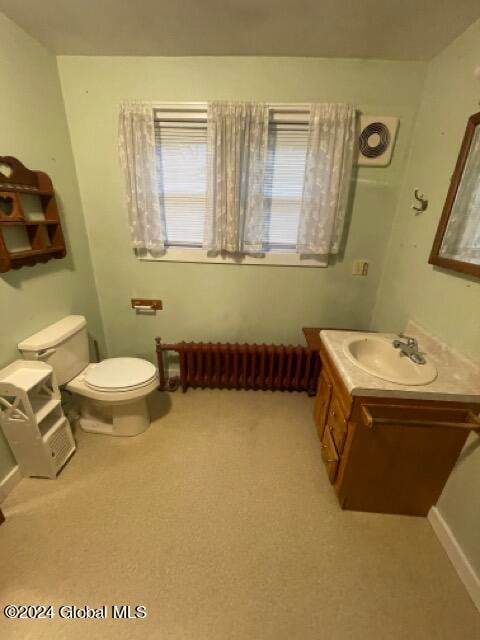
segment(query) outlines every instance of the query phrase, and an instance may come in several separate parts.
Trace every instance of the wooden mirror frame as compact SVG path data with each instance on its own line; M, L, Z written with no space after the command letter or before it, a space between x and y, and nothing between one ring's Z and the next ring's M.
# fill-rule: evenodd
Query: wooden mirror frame
M480 125L480 111L469 118L455 168L447 195L445 203L439 223L428 263L448 269L449 269L480 278L480 265L442 257L440 252L452 209L463 174L466 162L468 157L476 127Z

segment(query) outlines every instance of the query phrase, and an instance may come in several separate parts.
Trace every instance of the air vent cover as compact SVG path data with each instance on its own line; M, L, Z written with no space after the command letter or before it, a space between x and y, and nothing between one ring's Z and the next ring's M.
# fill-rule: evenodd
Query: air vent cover
M357 164L361 166L387 166L390 162L395 142L398 125L398 118L386 116L360 116L360 127L358 157Z

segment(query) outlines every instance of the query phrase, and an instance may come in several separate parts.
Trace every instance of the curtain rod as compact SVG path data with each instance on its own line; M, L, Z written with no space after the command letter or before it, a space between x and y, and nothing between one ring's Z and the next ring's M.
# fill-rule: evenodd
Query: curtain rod
M208 101L196 102L188 102L190 101L182 102L158 101L143 101L147 104L150 104L157 108L170 108L175 107L179 109L207 109L208 105ZM273 109L292 111L308 111L310 108L312 103L283 103L265 102L266 106Z
M137 100L125 100L121 102L138 102L151 105L155 108L161 109L164 108L171 108L175 107L175 110L190 110L194 109L203 110L208 108L209 101L186 101L182 102L172 101L159 101ZM290 103L286 102L265 102L266 106L271 109L282 110L292 112L308 112L313 104L317 104L315 102L305 103L300 103L294 102ZM356 107L356 111L361 112L361 110ZM335 102L332 104L344 104Z

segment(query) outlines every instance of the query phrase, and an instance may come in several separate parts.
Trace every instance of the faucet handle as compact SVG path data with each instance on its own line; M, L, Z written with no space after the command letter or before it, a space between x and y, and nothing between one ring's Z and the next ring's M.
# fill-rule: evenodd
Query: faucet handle
M417 340L413 337L405 335L402 331L401 333L398 334L400 338L404 339L407 341L407 345L409 346L413 346L417 347L419 345L418 344Z

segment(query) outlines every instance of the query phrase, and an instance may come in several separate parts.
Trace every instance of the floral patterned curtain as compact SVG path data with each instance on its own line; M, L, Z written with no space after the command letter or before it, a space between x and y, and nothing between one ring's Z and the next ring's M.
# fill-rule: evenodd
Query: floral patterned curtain
M263 194L265 159L267 145L269 113L267 105L250 103L212 102L208 106L207 132L208 174L207 197L207 210L204 233L204 248L216 252L224 251L234 253L253 253L262 251L263 223Z
M159 201L156 166L154 118L152 105L138 102L133 103L123 103L120 108L119 123L119 147L120 161L124 174L132 244L135 249L144 249L154 252L163 252L166 238L166 228Z
M311 109L304 184L296 251L300 254L327 256L338 253L343 231L348 200L352 170L356 145L356 111L354 105L342 104L313 104Z

